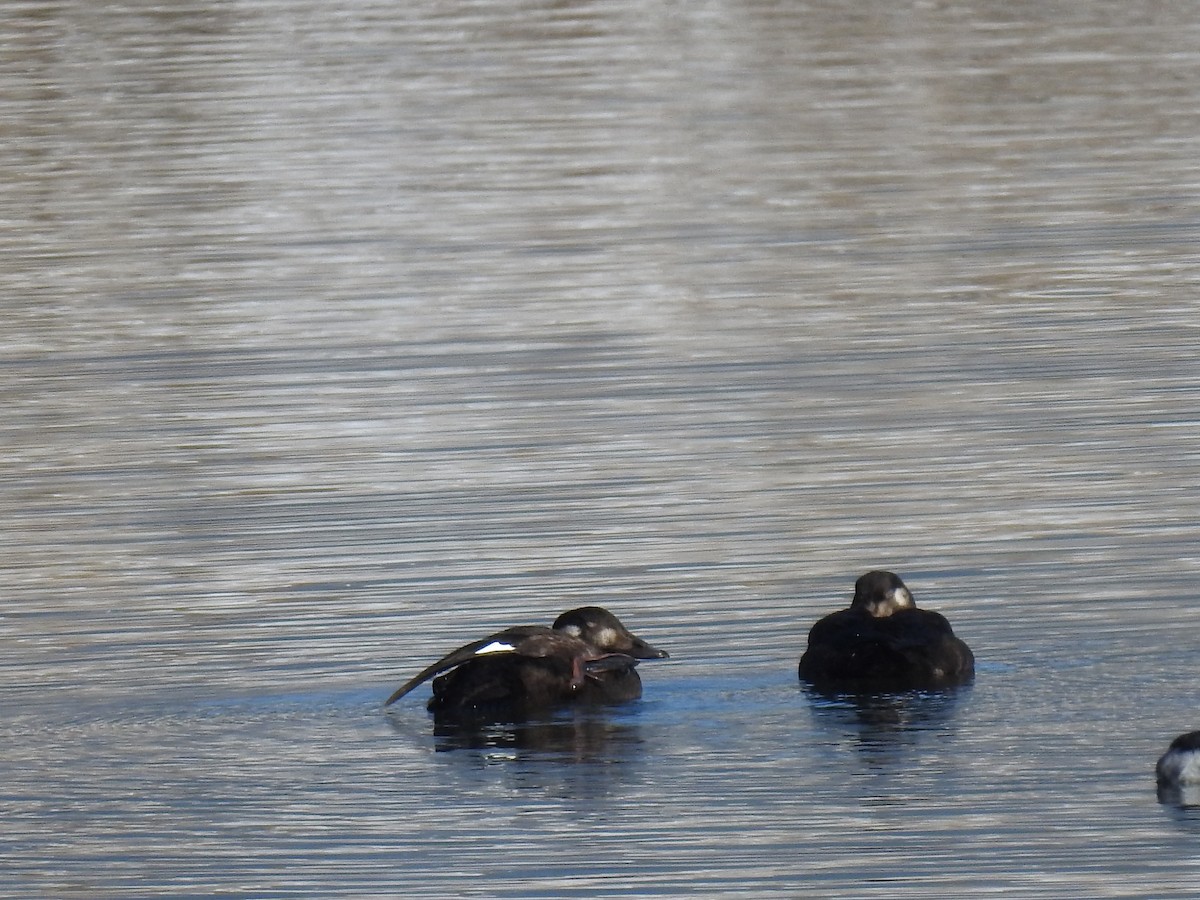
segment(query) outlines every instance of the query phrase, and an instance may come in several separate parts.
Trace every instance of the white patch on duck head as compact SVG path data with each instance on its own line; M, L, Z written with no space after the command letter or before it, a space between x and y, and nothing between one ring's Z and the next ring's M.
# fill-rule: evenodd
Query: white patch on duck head
M620 636L616 630L610 627L603 627L597 631L593 642L594 646L603 649L611 649L617 647Z
M881 599L872 601L865 604L865 608L872 617L886 617L900 610L913 608L915 604L910 591L905 587L901 586L888 591Z
M500 641L492 641L492 642L474 652L476 656L503 652L515 651L515 647L511 644Z
M580 626L572 623L562 626L558 629L564 633L577 638L581 637L582 631Z

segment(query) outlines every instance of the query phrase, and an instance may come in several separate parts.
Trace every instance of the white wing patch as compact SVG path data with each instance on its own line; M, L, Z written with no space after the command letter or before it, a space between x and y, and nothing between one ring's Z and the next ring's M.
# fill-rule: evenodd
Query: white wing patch
M475 656L495 653L506 652L516 650L513 645L499 641L493 641L475 652Z

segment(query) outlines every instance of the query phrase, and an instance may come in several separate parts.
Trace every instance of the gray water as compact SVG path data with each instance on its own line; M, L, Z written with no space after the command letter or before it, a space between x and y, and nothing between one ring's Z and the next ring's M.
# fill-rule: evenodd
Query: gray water
M590 896L1187 897L1200 891L1200 810L1155 792L1152 764L1175 733L1196 728L1200 506L1200 7L1193 3L473 2L26 2L6 6L0 79L2 497L0 896L573 897ZM456 739L434 735L420 691L385 713L380 702L416 670L464 641L582 604L603 603L673 658L644 664L645 699L628 707ZM901 572L921 604L944 612L978 656L977 683L956 693L841 703L806 694L794 672L810 624L848 601L855 576L877 566Z

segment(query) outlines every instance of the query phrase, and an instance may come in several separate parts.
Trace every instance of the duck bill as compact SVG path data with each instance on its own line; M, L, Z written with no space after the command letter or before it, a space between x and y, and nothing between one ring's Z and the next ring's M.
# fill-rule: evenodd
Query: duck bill
M669 658L669 652L655 647L643 640L635 637L633 642L633 646L627 651L628 655L640 659L662 659Z

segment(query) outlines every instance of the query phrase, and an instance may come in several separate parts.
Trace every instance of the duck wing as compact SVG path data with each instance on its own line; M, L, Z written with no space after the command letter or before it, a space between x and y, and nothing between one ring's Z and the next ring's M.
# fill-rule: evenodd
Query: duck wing
M463 646L453 651L429 666L401 686L385 701L384 706L389 706L427 680L473 659L498 654L522 653L522 647L529 639L554 633L551 629L541 626L515 626Z

